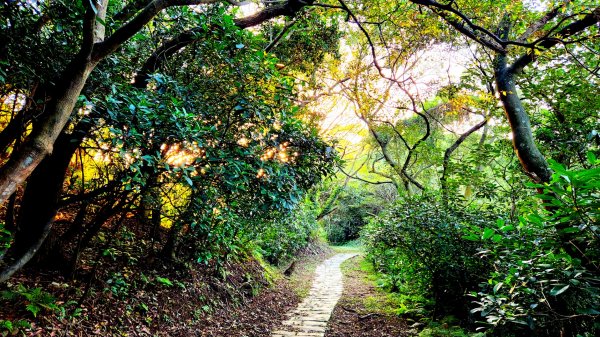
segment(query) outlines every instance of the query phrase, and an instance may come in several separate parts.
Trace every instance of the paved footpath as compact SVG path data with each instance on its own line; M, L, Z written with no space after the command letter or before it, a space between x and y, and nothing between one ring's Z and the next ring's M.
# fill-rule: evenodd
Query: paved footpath
M343 289L342 274L340 268L340 263L358 254L350 253L352 254L338 254L327 260L317 267L315 273L315 278L308 296L299 304L297 308L288 314L288 319L282 322L282 325L276 330L272 332L272 337L302 336L305 337L323 337L325 333L326 327L335 306L342 294Z

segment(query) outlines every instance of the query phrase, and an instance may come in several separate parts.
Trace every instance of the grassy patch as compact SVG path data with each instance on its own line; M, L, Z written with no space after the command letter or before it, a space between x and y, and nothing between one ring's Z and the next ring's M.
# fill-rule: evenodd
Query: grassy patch
M452 316L448 316L438 322L432 322L427 316L427 312L423 306L428 300L417 295L413 295L403 292L395 293L391 293L385 290L381 285L381 277L370 262L361 256L357 262L346 261L342 266L344 272L360 272L363 276L365 281L375 286L376 292L363 298L363 304L367 312L379 313L389 315L394 315L406 317L408 322L426 324L424 329L418 335L422 337L484 337L486 334L478 333L470 333L458 326L458 320Z
M340 253L351 253L353 252L360 253L364 252L364 248L362 244L359 240L355 240L346 243L342 245L332 246L331 247L335 252Z
M372 265L362 256L357 257L343 262L341 266L342 272L346 275L351 274L360 275L362 281L373 286L375 286L376 290L357 300L361 301L363 306L368 313L375 313L387 315L396 315L398 306L399 305L398 300L394 294L387 293L376 287L377 275Z
M419 337L484 337L487 335L483 333L473 333L467 332L461 328L457 326L450 326L446 323L431 323L419 333Z

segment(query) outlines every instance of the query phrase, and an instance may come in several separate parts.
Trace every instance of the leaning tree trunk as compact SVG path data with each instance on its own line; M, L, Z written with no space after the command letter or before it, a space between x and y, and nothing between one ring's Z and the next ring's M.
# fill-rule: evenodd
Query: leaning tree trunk
M523 169L535 182L549 182L552 174L547 161L537 147L535 143L531 128L530 120L517 93L514 74L509 69L507 63L507 56L499 53L496 57L494 66L496 85L508 120L512 131L513 139L513 146Z
M71 69L57 86L56 95L46 108L49 112L38 128L34 129L26 142L18 149L16 154L0 170L0 204L7 200L15 191L32 173L45 157L52 153L55 141L68 121L72 111L75 107L80 94L95 64L86 59L77 58L69 67Z
M14 255L22 255L37 241L44 231L44 227L53 220L58 208L58 202L62 189L68 166L76 150L91 127L91 123L81 122L70 135L64 132L58 138L55 146L57 150L50 156L43 160L28 179L20 209L17 230L15 234L14 249Z
M0 204L4 203L16 190L19 186L23 184L45 157L51 154L54 148L54 144L68 121L90 74L98 63L108 55L93 55L94 45L104 41L106 12L108 0L100 0L95 4L84 2L87 8L83 23L83 38L80 51L65 68L52 92L52 98L46 107L43 119L29 136L27 141L12 155L10 160L0 168Z
M494 62L494 69L495 79L499 95L512 131L514 149L524 171L535 183L546 183L550 182L552 176L552 172L546 159L536 146L533 135L530 122L529 117L517 93L515 81L516 73L522 70L521 67L508 66L507 61L507 55L504 53L497 53ZM567 223L556 224L555 228L560 240L560 244L565 251L573 257L579 258L585 264L585 250L577 246L574 241L575 233L568 233L564 230L573 224ZM508 35L510 24L506 16L500 28L500 36L504 38ZM555 211L557 207L551 206L546 209L551 212Z

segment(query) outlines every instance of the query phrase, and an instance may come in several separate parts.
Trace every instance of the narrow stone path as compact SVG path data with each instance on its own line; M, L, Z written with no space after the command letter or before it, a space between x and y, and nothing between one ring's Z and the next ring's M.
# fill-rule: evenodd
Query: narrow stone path
M308 296L299 304L297 308L288 314L288 319L282 322L280 328L272 332L272 337L302 336L305 337L323 337L326 329L327 323L335 306L342 294L343 290L342 274L340 268L342 262L356 255L355 253L348 253L344 254L338 254L325 261L316 268L315 275L312 286Z

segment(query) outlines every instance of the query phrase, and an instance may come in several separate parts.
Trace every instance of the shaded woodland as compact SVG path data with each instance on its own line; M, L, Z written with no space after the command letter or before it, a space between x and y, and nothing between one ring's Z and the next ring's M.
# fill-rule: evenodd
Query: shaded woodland
M4 334L30 332L43 325L62 324L58 329L119 335L139 323L149 335L161 334L161 324L183 320L200 324L218 309L239 306L276 282L272 267L288 265L299 253L321 252L318 243L325 238L332 243L361 242L378 278L378 285L396 299L397 315L415 320L435 330L437 322L448 320L466 332L503 336L595 336L599 331L600 98L600 8L591 1L300 1L135 0L131 1L4 1L0 3L0 287L1 291L0 328ZM103 326L83 326L94 307L108 308L116 302L120 318L106 317ZM45 323L39 317L55 317Z

